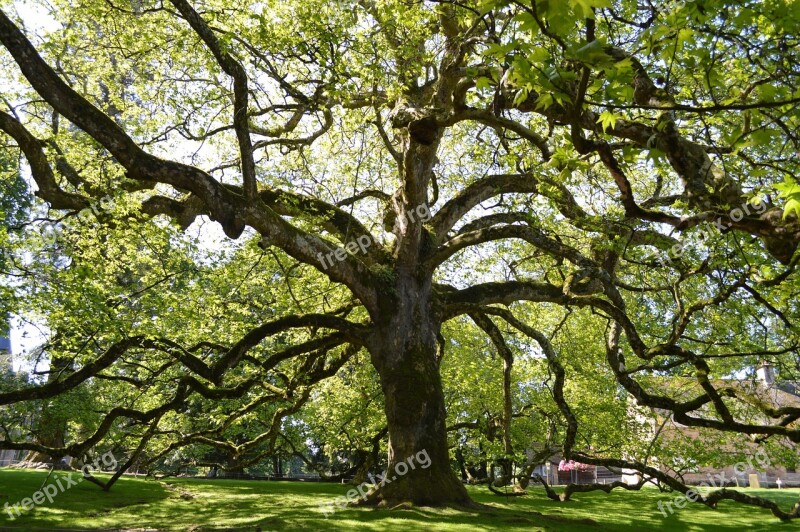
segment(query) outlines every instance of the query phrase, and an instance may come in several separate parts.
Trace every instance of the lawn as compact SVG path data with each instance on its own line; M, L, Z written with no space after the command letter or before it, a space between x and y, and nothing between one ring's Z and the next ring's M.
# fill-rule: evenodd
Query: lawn
M548 500L540 489L534 488L527 497L509 498L499 497L480 487L469 488L474 499L491 507L485 511L462 512L446 509L379 510L364 508L345 508L326 519L319 506L345 493L350 486L321 483L170 479L161 482L139 478L122 478L108 494L86 481L57 494L52 503L45 502L12 521L4 509L0 514L0 530L75 529L144 529L170 531L255 530L269 531L304 530L348 531L355 529L369 531L399 530L413 532L512 530L517 531L551 530L560 531L718 530L723 531L760 530L798 530L800 523L783 524L766 510L723 501L715 511L694 503L665 519L657 506L659 500L667 501L669 496L654 489L630 492L576 494L570 503L556 503ZM13 505L40 489L47 472L0 469L0 505ZM800 496L800 489L785 490L745 490L773 499L788 510Z

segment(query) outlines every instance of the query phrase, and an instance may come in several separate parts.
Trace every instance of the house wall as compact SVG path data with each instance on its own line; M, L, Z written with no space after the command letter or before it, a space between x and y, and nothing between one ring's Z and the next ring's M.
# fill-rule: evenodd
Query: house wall
M720 469L702 468L697 472L682 475L687 485L696 485L704 483L718 487L722 484L729 487L749 487L749 474L757 474L761 488L777 488L777 479L781 479L782 487L800 487L800 473L790 473L783 467L769 467L764 470L748 470L743 473L735 471L733 466Z
M9 450L0 450L0 467L7 467L16 463L22 460L24 453L23 451Z

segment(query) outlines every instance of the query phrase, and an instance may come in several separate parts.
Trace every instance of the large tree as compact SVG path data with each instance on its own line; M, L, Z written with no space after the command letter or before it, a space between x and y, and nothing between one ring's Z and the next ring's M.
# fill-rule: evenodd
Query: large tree
M443 323L467 315L490 339L512 373L513 353L506 343L515 334L537 345L554 377L551 392L567 428L562 450L568 458L575 448L578 422L564 396L564 354L528 319L545 306L592 310L604 324L606 369L639 404L669 411L681 424L800 442L800 408L769 406L712 378L736 374L760 357L773 358L789 378L800 369L790 353L796 345L796 250L800 235L796 216L766 198L778 184L790 200L797 175L799 109L796 2L543 0L417 1L406 0L230 2L222 0L88 1L54 3L37 30L32 7L7 2L0 23L6 69L0 127L26 157L39 197L55 211L77 214L63 223L84 227L81 264L77 281L115 261L110 242L138 226L162 229L165 217L186 230L209 218L231 239L255 239L272 254L273 279L300 276L306 290L334 290L336 306L319 294L312 304L250 307L246 325L231 315L194 313L184 329L173 323L173 338L137 333L141 320L126 322L124 292L137 296L154 287L211 298L206 276L183 287L169 274L156 283L133 266L100 276L119 291L120 299L91 301L108 312L88 333L65 342L81 363L45 384L0 394L0 404L51 397L99 376L123 386L150 383L175 363L183 373L154 390L147 405L113 408L90 436L46 452L81 454L128 419L127 431L141 441L172 436L166 452L192 442L213 443L241 456L250 448L248 442L219 442L220 428L191 431L162 428L173 414L218 404L220 420L246 415L268 400L289 401L252 441L273 440L281 419L310 398L310 386L334 373L360 350L365 350L380 378L389 438L389 468L425 450L433 462L382 486L373 500L470 504L467 494L450 465L440 364L447 351ZM688 400L636 380L651 373L694 375L699 386ZM147 351L160 353L171 362L145 376L109 373ZM505 452L511 452L509 398L503 405ZM252 394L264 394L236 409L223 400ZM224 333L207 326L208 320L230 318ZM163 259L165 273L191 259ZM244 276L265 264L242 262L238 266ZM26 85L11 88L15 70L24 76ZM183 301L159 312L182 314ZM738 407L741 403L762 412L759 418ZM292 359L293 373L277 370ZM711 319L734 310L742 315ZM236 270L236 255L224 267Z

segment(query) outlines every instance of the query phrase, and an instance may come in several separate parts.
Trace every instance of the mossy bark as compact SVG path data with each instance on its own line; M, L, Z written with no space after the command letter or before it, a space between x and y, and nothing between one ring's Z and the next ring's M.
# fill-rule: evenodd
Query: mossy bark
M415 505L445 505L474 506L463 484L457 477L450 463L447 438L445 405L436 344L440 323L430 301L430 282L401 277L397 282L390 317L383 325L377 344L371 349L372 359L378 371L385 400L385 407L389 436L388 468L384 480L367 502L391 506L409 502Z

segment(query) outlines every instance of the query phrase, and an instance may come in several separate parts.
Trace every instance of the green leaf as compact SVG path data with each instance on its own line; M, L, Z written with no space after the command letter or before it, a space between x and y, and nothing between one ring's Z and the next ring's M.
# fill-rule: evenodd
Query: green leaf
M580 61L591 64L600 64L608 61L610 57L604 50L604 45L600 40L595 40L577 49L575 52L575 57Z
M532 14L526 11L523 11L515 16L515 19L520 23L519 28L520 30L532 33L538 32L539 26L536 20Z
M787 200L784 209L784 213L783 217L785 218L794 211L800 218L800 184L789 178L785 178L784 183L774 185L774 188L779 191L779 197Z
M549 108L553 104L554 100L552 94L548 93L540 94L536 101L536 110L545 110Z
M476 85L477 89L482 90L491 88L495 84L492 79L482 76L476 79Z
M514 99L514 105L518 105L525 101L527 99L529 92L527 88L521 88L517 93Z
M576 15L582 18L594 19L595 17L594 8L610 7L610 0L570 0L570 2Z
M618 116L613 113L609 111L603 111L596 122L601 124L605 133L609 127L613 129L615 126Z

